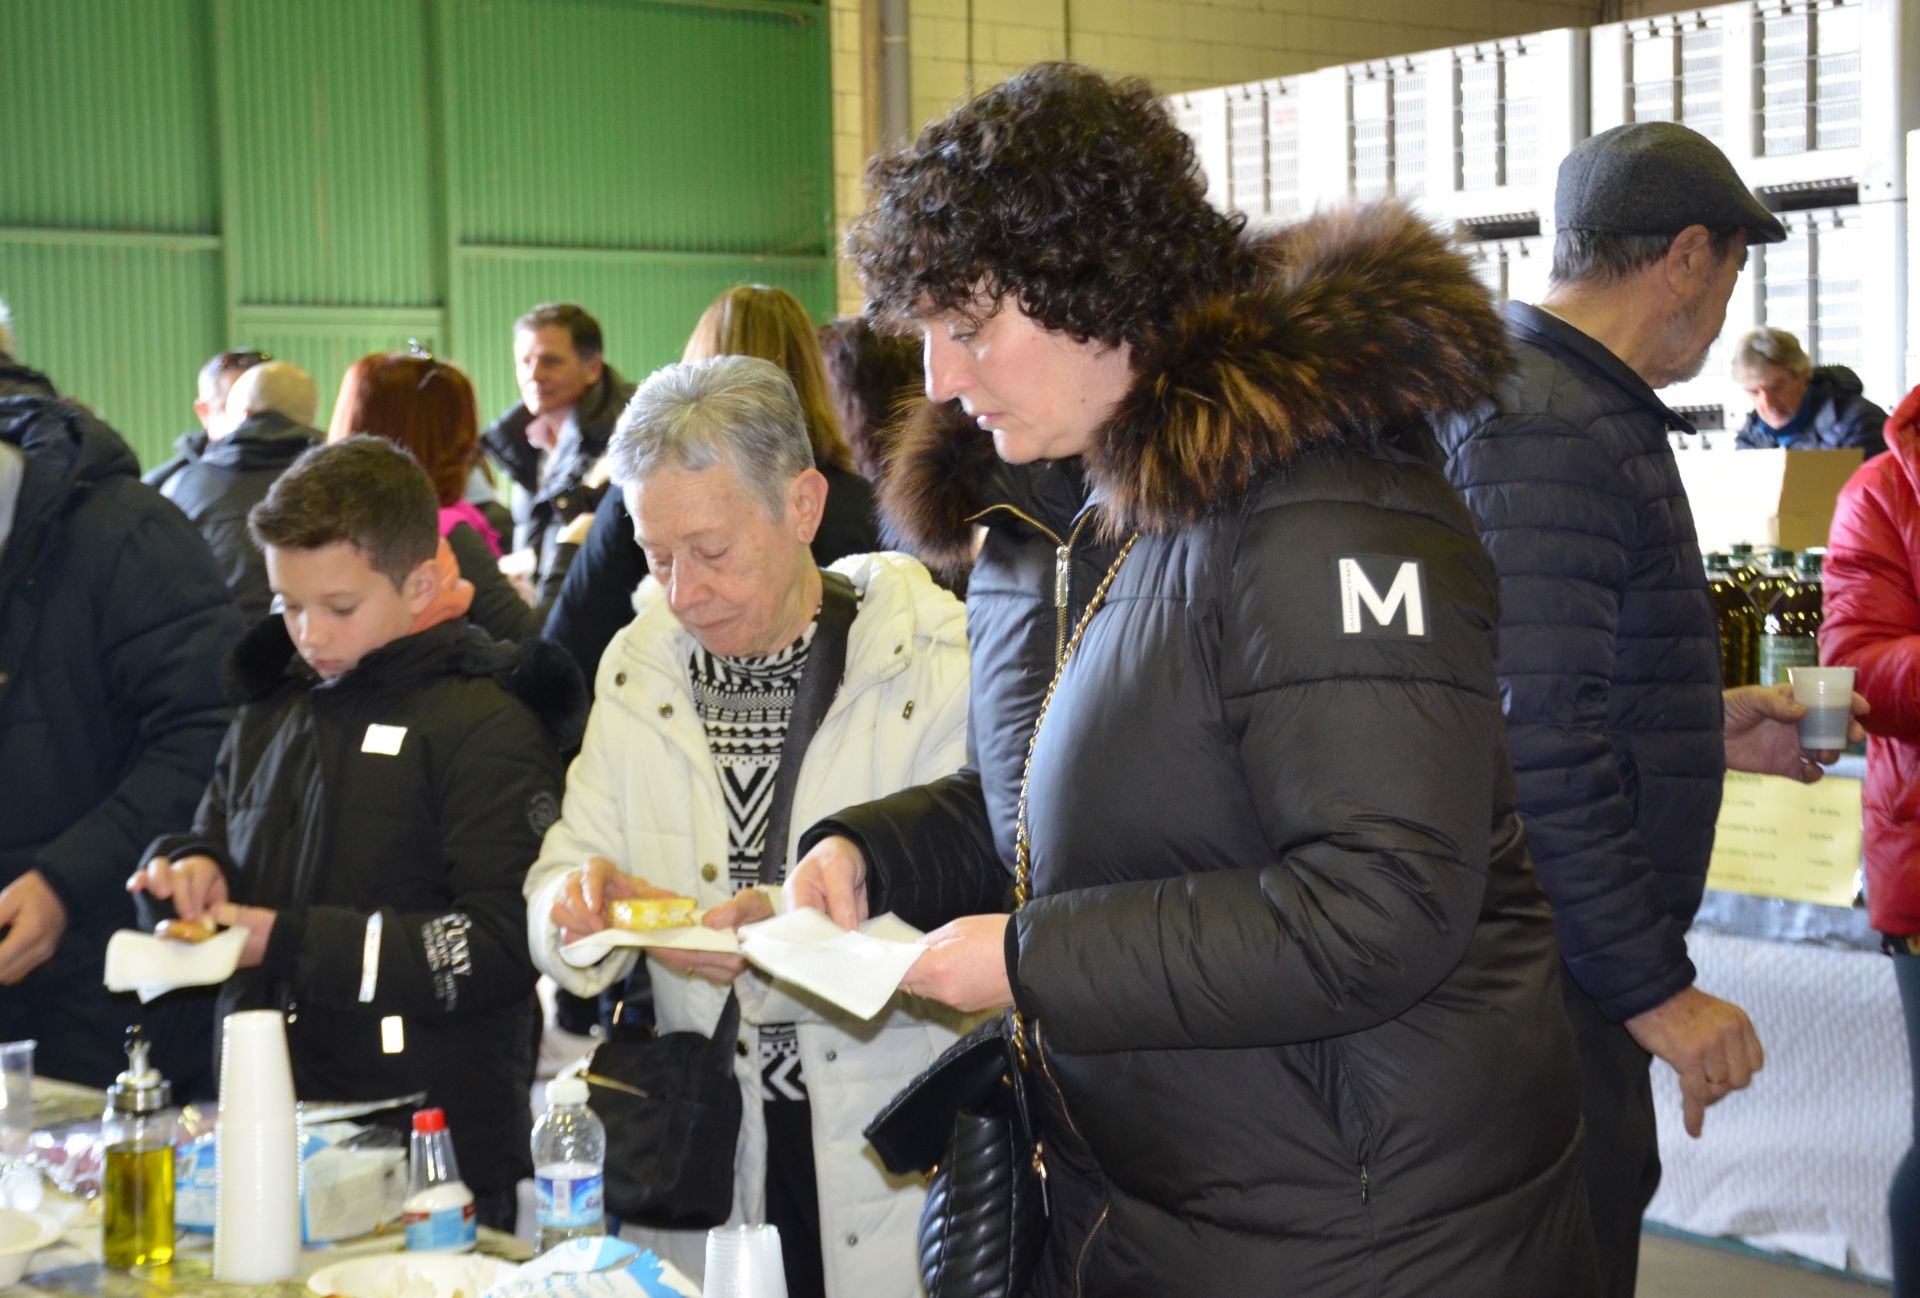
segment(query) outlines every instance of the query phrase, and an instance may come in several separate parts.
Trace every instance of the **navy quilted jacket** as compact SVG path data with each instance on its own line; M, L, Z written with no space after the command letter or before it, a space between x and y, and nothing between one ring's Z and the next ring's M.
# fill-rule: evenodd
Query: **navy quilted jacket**
M1694 981L1683 938L1703 890L1725 769L1718 639L1692 519L1666 432L1687 426L1640 378L1597 342L1544 311L1514 302L1506 310L1516 363L1493 408L1453 421L1440 431L1451 479L1464 495L1500 575L1499 669L1521 810L1534 860L1554 910L1563 957L1574 980L1609 1017L1620 1021L1658 1005Z

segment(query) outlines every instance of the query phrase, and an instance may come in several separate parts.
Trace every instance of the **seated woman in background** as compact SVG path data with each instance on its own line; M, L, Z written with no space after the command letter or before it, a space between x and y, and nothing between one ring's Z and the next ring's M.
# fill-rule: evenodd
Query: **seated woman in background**
M329 443L360 433L376 435L405 448L428 472L440 502L440 530L464 579L475 587L469 620L497 639L517 643L540 635L540 620L499 569L500 537L478 508L464 499L469 475L479 456L477 403L471 383L461 370L422 353L394 351L363 356L344 374L328 431Z
M824 516L810 547L816 563L824 566L846 556L882 550L872 489L854 470L854 459L842 434L812 321L799 301L781 288L746 284L726 291L705 311L684 348L683 361L705 360L722 355L748 355L777 363L793 382L804 415L815 465L829 486ZM570 569L546 623L546 635L572 652L591 688L601 656L615 633L633 619L632 597L648 569L634 538L632 522L619 493L610 491L597 512L592 529Z
M1842 365L1815 366L1794 335L1784 330L1763 327L1746 333L1736 345L1731 367L1733 381L1747 394L1754 405L1737 435L1736 444L1741 449L1783 448L1805 450L1861 448L1868 459L1887 450L1881 431L1887 417L1882 409L1864 397L1862 382L1852 369Z

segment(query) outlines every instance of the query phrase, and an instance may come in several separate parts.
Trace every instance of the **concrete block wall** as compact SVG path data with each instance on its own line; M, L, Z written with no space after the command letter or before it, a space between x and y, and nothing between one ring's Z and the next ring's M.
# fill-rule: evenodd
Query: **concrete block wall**
M1600 6L1590 0L910 0L910 87L914 127L1037 60L1069 58L1114 74L1144 76L1163 94L1283 75L1366 59L1597 22ZM871 62L866 48L875 31L862 0L831 0L836 220L840 229L861 208L864 164L877 142L866 89ZM861 297L844 265L839 286L841 311L857 311Z

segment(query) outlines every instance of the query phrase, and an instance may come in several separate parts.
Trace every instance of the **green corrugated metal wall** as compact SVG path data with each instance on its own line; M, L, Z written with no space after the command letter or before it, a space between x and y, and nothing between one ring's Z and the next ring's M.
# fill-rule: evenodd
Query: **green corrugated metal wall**
M323 424L343 367L358 355L419 339L471 371L487 418L513 401L509 324L536 301L580 300L603 321L611 363L633 377L677 356L695 317L719 290L747 279L786 286L822 318L833 308L828 55L822 0L7 0L0 4L0 121L7 122L7 158L0 170L0 294L13 308L19 355L106 416L151 464L192 421L193 375L206 356L227 346L257 346L312 370L323 391Z

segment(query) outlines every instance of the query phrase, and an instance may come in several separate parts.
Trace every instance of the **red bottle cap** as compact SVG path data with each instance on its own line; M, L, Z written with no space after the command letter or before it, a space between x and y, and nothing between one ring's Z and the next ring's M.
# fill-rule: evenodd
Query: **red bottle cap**
M413 1129L415 1133L426 1134L444 1132L447 1128L444 1110L439 1108L430 1108L416 1111L413 1117Z

